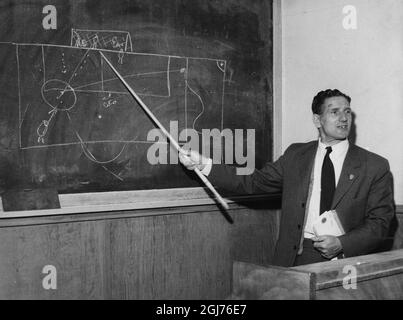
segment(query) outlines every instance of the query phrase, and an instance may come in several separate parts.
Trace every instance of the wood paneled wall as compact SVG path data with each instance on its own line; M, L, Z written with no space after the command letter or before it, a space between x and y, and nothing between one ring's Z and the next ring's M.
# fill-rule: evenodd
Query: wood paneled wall
M0 299L224 299L230 295L231 289L232 264L235 259L260 264L270 264L276 240L279 212L265 208L263 204L254 204L254 208L233 204L229 213L235 222L230 224L215 206L204 206L155 210L150 216L150 210L125 212L115 212L83 215L27 218L0 221ZM45 265L53 265L57 271L57 290L45 290L42 283L46 275L42 271Z

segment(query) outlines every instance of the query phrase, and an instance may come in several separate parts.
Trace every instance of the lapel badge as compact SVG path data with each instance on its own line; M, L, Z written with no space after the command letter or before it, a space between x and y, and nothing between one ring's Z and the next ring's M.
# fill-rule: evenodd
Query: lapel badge
M354 179L355 175L354 177L354 174L350 174L349 177L349 179L350 181Z

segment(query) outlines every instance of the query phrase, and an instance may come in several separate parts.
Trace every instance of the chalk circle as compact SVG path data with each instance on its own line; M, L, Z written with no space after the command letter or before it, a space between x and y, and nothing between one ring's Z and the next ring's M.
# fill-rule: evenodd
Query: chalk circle
M46 81L43 85L41 89L41 94L44 101L53 109L59 111L68 111L72 109L75 105L77 101L77 97L75 92L73 88L66 82L62 80L56 79L51 79Z

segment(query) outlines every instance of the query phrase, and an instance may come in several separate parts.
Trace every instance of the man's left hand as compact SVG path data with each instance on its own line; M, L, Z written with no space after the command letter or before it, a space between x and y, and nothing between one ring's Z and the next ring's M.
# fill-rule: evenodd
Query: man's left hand
M337 256L342 250L342 246L340 241L337 237L328 235L322 235L324 236L319 236L312 238L314 248L316 248L321 254L321 255L327 259L331 259Z

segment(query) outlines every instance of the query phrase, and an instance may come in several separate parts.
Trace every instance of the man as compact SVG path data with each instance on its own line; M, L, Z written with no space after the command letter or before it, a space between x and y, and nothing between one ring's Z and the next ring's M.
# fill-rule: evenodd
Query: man
M394 214L392 178L387 160L350 143L348 139L352 123L351 98L338 90L328 90L319 92L314 98L312 103L313 121L319 132L319 141L292 144L276 162L267 164L260 170L256 170L251 176L237 176L233 167L222 165L211 164L211 160L205 158L194 151L180 156L181 163L190 170L198 167L209 179L213 184L225 189L240 193L282 193L282 209L279 238L276 247L273 264L287 267L292 266L327 261L336 257L340 258L368 254L376 250L387 236L390 224ZM319 219L320 215L329 210L335 210L345 232L342 236L329 235L315 236L313 229L313 222Z

